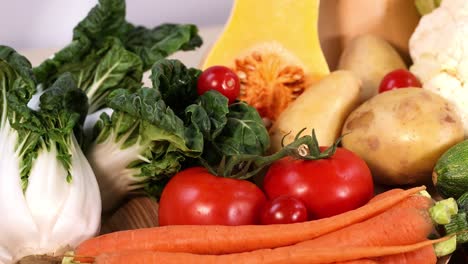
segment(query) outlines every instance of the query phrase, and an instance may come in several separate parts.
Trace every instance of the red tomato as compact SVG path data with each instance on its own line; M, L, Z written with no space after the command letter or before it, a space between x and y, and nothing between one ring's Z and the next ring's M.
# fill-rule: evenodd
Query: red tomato
M414 87L422 87L422 85L418 78L409 71L404 69L399 69L391 72L384 76L380 84L379 89L379 93L381 93L395 89L401 88Z
M199 167L194 167L182 171L172 177L164 189L160 198L159 211L159 225L180 225L184 224L205 225L236 225L259 224L259 211L266 202L265 194L254 184L248 181L219 177L211 174L205 168Z
M308 217L307 209L304 203L295 197L284 195L276 198L267 202L263 208L261 212L261 224L285 224L301 222L307 221Z
M228 98L229 103L234 102L238 97L240 93L240 81L236 73L230 69L224 66L212 66L203 71L199 77L197 83L197 91L200 96L208 90L216 90Z
M337 148L336 152L332 157L318 160L300 160L287 157L273 163L267 172L263 184L264 189L268 197L272 199L282 195L291 195L299 199L305 203L308 210L310 220L328 217L358 208L368 202L373 196L373 182L370 170L364 161L354 153L344 148Z

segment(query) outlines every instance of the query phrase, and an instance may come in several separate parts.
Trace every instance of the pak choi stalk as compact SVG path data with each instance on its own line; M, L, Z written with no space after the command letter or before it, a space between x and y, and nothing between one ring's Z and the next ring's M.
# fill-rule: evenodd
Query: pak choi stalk
M96 125L97 137L95 141L90 147L87 156L96 175L101 191L103 211L108 212L115 209L130 192L143 190L156 196L160 193L165 182L181 169L183 161L189 157L196 157L202 152L202 141L190 137L189 132L180 118L176 116L172 110L165 105L158 90L144 87L133 93L120 88L109 95L108 104L113 110L111 117L106 113L102 114Z
M87 99L84 93L77 87L71 75L67 74L60 76L57 80L40 98L40 111L34 111L28 108L27 104L37 89L31 66L27 60L8 47L0 46L0 100L1 105L0 142L0 210L6 213L0 222L0 263L15 263L24 256L38 254L58 254L97 233L99 229L101 211L99 190L92 170L80 148L73 132L82 121L87 110Z

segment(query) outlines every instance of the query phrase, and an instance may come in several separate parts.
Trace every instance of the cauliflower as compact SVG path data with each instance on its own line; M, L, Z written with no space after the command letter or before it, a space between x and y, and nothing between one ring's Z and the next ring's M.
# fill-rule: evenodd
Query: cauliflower
M455 105L457 111L463 121L465 133L465 138L468 134L468 26L468 0L444 0L439 8L428 14L422 17L409 42L410 54L414 64L409 69L423 82L423 88L427 89L440 95Z

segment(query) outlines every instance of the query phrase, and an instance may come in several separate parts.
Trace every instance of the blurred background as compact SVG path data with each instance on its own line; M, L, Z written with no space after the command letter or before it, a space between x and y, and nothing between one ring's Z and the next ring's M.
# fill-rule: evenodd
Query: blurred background
M98 1L94 0L17 0L13 1L5 0L0 0L0 44L11 46L17 49L27 49L61 47L71 40L73 27L79 22ZM148 26L155 26L165 22L182 23L192 23L202 27L208 27L223 24L228 18L233 0L127 0L127 19L133 23Z

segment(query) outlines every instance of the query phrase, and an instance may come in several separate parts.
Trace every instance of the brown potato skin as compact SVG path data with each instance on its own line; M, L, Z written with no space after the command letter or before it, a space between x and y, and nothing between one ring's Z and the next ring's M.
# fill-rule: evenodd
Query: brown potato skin
M371 170L376 182L389 185L426 184L431 182L432 169L441 155L452 146L464 139L463 125L453 105L435 93L419 88L405 88L382 93L370 99L357 108L348 116L343 127L342 134L347 134L343 139L342 143L344 147L354 152L366 161Z

